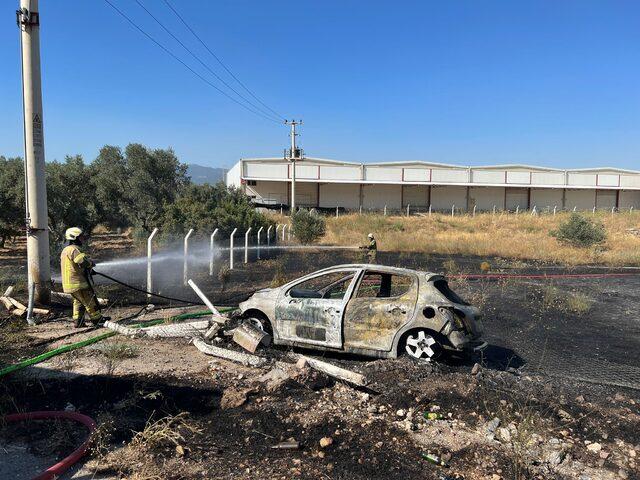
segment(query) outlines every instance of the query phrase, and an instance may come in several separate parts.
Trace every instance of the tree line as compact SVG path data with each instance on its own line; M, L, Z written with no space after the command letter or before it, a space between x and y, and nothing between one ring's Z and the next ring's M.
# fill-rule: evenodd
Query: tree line
M112 229L131 227L139 234L145 236L156 227L167 234L183 234L190 228L208 232L218 227L221 234L229 234L236 226L241 229L267 227L269 222L265 216L255 210L248 198L239 190L227 188L223 183L198 185L192 183L187 174L187 165L180 162L173 149L151 149L133 142L123 149L117 146L104 146L92 163L86 163L80 154L67 156L63 162L54 161L46 164L49 227L53 244L61 244L66 227L78 226L90 233L98 224ZM6 158L0 155L0 246L4 246L6 240L25 232L25 199L24 162L20 157Z

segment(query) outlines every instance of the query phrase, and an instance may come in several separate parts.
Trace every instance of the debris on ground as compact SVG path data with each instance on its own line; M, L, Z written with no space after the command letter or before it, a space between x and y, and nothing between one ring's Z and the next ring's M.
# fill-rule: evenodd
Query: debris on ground
M193 342L194 346L203 353L214 356L237 362L245 365L258 366L265 364L267 360L264 358L248 354L210 345L198 338L195 338Z
M254 353L260 344L265 346L269 346L271 342L271 336L262 330L247 322L245 322L234 329L233 338L232 336L233 341L251 353Z

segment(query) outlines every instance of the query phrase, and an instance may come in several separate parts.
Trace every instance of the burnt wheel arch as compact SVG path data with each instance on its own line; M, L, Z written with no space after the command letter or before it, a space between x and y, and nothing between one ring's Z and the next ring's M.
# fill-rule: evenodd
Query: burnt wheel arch
M273 336L273 327L271 321L265 313L260 310L256 309L249 309L243 313L242 318L245 319L254 319L259 320L262 325L265 332Z

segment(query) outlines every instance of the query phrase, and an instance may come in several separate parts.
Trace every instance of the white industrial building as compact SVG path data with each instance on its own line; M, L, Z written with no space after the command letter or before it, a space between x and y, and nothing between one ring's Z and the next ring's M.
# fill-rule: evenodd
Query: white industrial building
M503 165L470 167L417 161L413 162L356 163L315 158L302 158L295 162L295 205L305 207L377 210L400 210L410 205L412 209L428 209L430 205L434 211L471 210L475 207L477 211L531 209L535 206L538 211L558 209L574 210L611 209L625 210L640 208L640 172L615 168L560 169L522 165ZM243 158L227 172L227 185L242 188L257 204L289 206L291 202L292 162L282 158Z

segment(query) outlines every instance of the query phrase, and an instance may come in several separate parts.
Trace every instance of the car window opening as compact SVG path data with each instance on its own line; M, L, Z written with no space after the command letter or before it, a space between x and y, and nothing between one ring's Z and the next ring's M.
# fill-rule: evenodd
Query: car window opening
M410 289L413 282L411 277L403 275L399 275L386 273L372 272L367 272L363 277L358 288L356 298L388 298L400 296L406 293Z
M290 289L288 293L290 297L294 298L337 299L343 299L349 287L350 283L354 276L354 272L349 272L341 271L319 276L300 283Z

